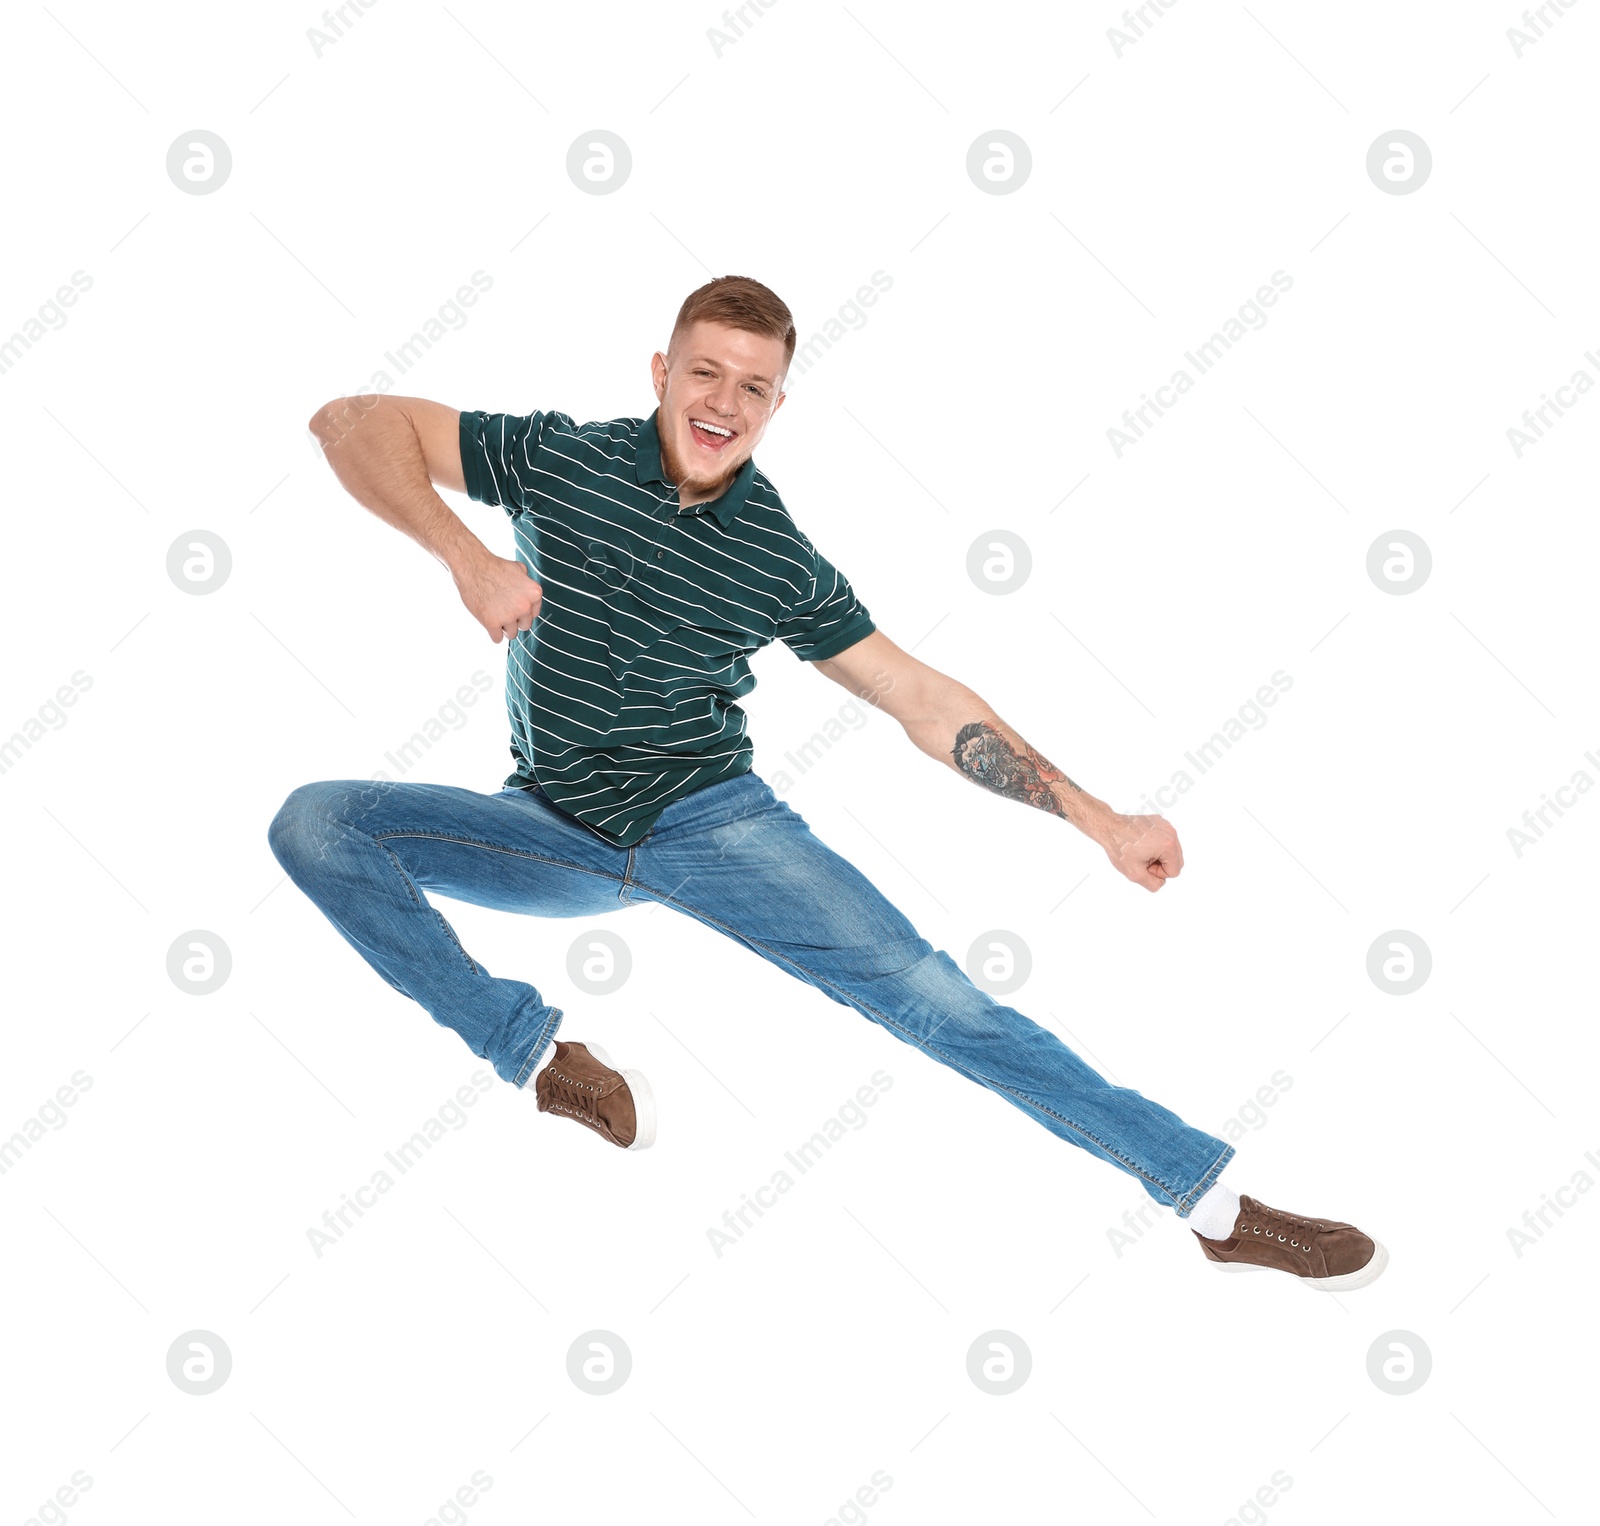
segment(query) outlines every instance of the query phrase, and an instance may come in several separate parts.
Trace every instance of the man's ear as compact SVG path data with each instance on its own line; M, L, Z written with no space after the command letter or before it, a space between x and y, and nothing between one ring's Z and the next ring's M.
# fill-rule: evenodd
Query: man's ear
M786 392L780 390L774 403L772 411L772 416L774 417L782 405L786 397Z
M664 400L667 374L667 363L666 358L661 352L657 352L652 356L651 363L652 381L658 403Z

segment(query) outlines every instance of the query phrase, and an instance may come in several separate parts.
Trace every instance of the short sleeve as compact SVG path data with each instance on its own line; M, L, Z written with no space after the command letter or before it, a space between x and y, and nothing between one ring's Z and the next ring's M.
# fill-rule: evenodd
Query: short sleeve
M460 413L459 439L464 481L468 496L477 501L505 508L512 517L530 506L542 465L539 458L547 428L562 415L538 411L525 416L465 410Z
M788 610L776 630L776 635L803 661L819 661L831 658L875 631L875 623L847 578L807 541L814 561L815 575L812 590Z

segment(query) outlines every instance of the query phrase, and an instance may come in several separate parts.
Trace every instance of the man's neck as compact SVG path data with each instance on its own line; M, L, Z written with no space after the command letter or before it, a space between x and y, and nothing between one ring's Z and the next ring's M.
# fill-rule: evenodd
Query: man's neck
M719 484L709 488L700 487L686 483L679 485L678 489L680 506L690 507L713 501L723 496L731 485L735 477L731 476Z

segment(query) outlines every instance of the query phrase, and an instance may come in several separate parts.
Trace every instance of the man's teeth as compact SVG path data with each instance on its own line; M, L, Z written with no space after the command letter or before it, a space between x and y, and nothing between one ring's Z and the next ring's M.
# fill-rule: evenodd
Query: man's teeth
M695 426L705 431L724 436L731 436L733 431L695 419Z

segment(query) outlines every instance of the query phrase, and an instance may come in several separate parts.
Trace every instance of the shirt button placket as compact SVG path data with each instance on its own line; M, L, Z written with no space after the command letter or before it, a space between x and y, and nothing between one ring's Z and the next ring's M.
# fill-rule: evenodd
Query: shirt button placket
M676 523L681 515L686 511L680 506L673 514L666 519L663 525L663 532L668 527ZM656 555L657 560L663 560L665 556L665 548L658 548Z

